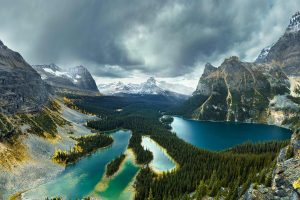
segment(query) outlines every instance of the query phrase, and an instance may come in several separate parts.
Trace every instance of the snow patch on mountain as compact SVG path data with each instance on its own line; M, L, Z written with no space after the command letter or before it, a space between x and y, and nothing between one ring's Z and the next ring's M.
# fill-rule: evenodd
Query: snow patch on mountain
M268 55L270 50L273 46L274 44L271 45L262 49L260 53L256 59L255 62L259 63L264 61L267 56Z
M299 11L295 13L290 20L290 23L286 30L287 33L294 33L300 31L300 13Z
M44 71L51 74L55 76L68 76L66 77L72 78L67 72L57 71L59 70L54 71L53 69L47 68L43 68ZM43 77L48 78L46 76Z
M33 68L37 70L40 74L43 80L46 80L53 77L54 76L59 77L66 78L70 80L74 83L78 82L77 81L69 72L65 71L64 71L59 67L54 64L49 64L51 65L33 65Z

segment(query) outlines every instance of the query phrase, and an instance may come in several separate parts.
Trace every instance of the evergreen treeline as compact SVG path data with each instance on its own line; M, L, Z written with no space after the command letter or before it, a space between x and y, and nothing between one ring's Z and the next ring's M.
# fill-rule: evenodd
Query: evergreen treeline
M289 144L289 140L284 140L286 141L277 141L263 142L255 143L248 142L243 144L237 145L229 150L230 151L234 153L245 154L254 154L271 153L276 152L280 149L288 145Z
M68 151L65 151L57 150L54 154L53 158L55 162L66 164L66 165L71 164L75 162L82 157L100 148L108 146L112 144L113 140L110 136L103 134L98 133L98 134L93 135L89 136L85 136L78 138L74 138L77 142L77 143L74 148Z
M157 118L160 116L160 112L164 112L168 111L175 106L179 102L174 102L173 99L164 96L152 95L142 95L144 96L137 95L133 95L121 97L113 96L100 96L96 97L90 96L86 96L68 95L68 99L72 100L72 105L81 110L88 113L92 113L96 114L102 118L106 118L108 116L112 117L113 116L131 116L129 115L142 116L153 117ZM118 111L118 109L122 109L122 111Z
M106 172L106 176L109 176L107 177L114 175L119 169L121 164L124 160L127 157L123 154L117 157L117 158L113 160L107 165Z

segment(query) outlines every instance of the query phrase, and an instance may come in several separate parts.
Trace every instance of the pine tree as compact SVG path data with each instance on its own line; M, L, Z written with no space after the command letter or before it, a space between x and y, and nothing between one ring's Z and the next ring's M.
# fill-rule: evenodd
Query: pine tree
M265 186L270 187L272 186L272 173L270 173L266 176L265 180L265 184L264 182Z
M196 198L197 200L201 200L207 193L207 187L202 179L201 181L198 187L197 186L196 194Z
M149 195L147 199L148 200L154 200L153 194L152 193L152 189L150 187Z

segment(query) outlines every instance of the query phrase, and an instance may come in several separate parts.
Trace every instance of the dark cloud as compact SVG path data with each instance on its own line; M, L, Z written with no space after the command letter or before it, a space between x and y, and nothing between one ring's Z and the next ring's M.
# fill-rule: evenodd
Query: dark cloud
M113 0L109 1L101 0L53 0L49 1L39 0L26 1L22 0L0 0L0 37L13 48L19 51L31 63L49 63L53 62L66 66L76 64L86 64L94 74L100 76L125 77L134 71L161 76L178 76L190 73L200 64L207 62L216 62L232 54L238 55L243 59L252 60L261 48L275 41L283 32L288 22L289 17L300 7L300 2L292 0L253 0L249 1L233 0L194 0L190 1L178 0L169 1Z

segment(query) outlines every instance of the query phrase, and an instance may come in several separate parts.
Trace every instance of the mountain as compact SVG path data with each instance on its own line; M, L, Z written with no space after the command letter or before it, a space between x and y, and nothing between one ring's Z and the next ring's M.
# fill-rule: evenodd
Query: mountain
M48 90L46 84L42 80L38 73L27 63L19 53L15 52L4 45L2 41L0 41L0 112L12 114L15 113L19 113L37 111L47 102L48 98Z
M274 45L261 51L261 53L256 60L256 62L261 63L265 63L276 62L282 66L285 73L290 76L300 76L300 12L298 12L293 15L287 28L285 32Z
M64 70L54 64L51 64L47 65L33 65L33 68L39 73L43 80L47 82L50 85L54 87L57 92L61 92L82 93L99 94L99 91L96 85L95 81L89 71L83 66L78 66Z
M102 84L98 86L102 93L109 95L119 96L130 95L158 95L174 97L182 99L186 99L187 95L180 94L169 90L163 89L162 88L158 86L158 83L155 78L151 77L147 80L147 81L140 84L131 84L133 83L125 84L121 82L120 82L108 84Z
M197 119L207 120L228 121L259 121L268 115L267 110L271 100L277 95L289 94L290 83L288 78L278 65L272 64L263 64L243 62L236 57L234 56L227 59L217 68L208 63L205 67L204 71L200 79L196 90L191 98L181 107L181 113Z

